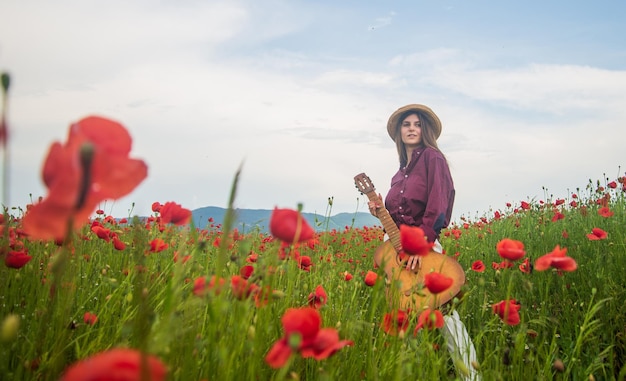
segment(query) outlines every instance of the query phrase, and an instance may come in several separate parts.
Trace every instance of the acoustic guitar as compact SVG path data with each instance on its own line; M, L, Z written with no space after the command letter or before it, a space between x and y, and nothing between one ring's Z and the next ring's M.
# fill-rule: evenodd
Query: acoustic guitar
M397 301L402 309L420 310L427 307L434 309L448 302L458 294L465 282L465 273L462 267L455 259L431 250L427 255L421 257L421 266L413 270L406 270L406 264L401 258L402 249L399 229L384 206L379 208L377 216L389 237L390 238L378 247L374 255L374 261L377 266L384 269L387 283L387 298L392 306ZM446 290L438 294L433 294L423 285L424 275L432 271L437 271L453 279L452 285ZM382 205L382 201L375 191L375 187L367 175L360 173L354 177L356 187L363 194L367 196L369 200Z

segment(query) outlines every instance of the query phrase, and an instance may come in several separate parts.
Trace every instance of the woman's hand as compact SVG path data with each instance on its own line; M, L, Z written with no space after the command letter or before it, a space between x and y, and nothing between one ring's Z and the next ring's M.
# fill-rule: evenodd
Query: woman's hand
M368 203L368 207L370 212L373 216L378 217L378 211L382 206L382 197L380 193L378 196L379 200L377 201L369 201Z
M421 266L421 256L417 255L412 255L408 258L406 266L406 270L409 271L419 270Z

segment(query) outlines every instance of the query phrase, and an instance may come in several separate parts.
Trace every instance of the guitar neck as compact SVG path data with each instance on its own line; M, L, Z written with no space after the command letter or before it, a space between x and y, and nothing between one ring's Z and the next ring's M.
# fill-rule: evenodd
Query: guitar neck
M393 246L397 253L401 253L402 249L399 230L397 226L391 217L387 209L383 205L378 211L377 216L386 232ZM375 191L365 193L369 200L376 203L380 203L383 201L376 195Z

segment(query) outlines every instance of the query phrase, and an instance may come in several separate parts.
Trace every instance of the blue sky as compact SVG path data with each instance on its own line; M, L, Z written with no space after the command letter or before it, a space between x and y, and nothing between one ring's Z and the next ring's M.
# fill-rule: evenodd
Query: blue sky
M386 120L395 109L409 103L424 103L433 109L444 123L439 145L448 158L457 191L454 218L480 216L524 200L568 197L571 192L583 193L588 182L624 176L624 127L626 120L626 25L622 20L626 6L622 1L501 1L131 1L3 1L0 7L0 69L12 74L9 120L12 129L10 205L22 207L45 192L40 179L41 166L50 143L66 138L68 124L92 113L116 120L127 126L134 140L132 156L146 160L150 176L129 196L102 206L109 213L122 217L129 212L146 215L153 201L175 201L190 209L206 206L226 206L234 171L243 166L236 207L259 209L303 205L306 212L325 213L329 196L334 198L332 212L367 211L351 180L357 173L366 172L384 196L397 165L395 146L386 134Z

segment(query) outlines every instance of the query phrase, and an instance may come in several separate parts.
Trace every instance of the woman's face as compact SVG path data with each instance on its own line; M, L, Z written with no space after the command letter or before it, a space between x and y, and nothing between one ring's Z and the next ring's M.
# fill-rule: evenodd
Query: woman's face
M418 146L421 142L421 126L419 118L416 114L411 114L406 117L402 122L401 127L401 138L403 143L409 148L413 148Z

